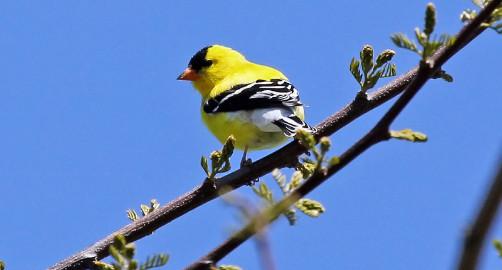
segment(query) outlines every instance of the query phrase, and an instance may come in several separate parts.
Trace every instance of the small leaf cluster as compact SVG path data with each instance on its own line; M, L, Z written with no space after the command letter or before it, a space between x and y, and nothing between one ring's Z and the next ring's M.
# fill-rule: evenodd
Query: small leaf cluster
M493 244L498 253L499 257L501 257L502 259L502 241L500 240L493 240Z
M339 158L335 156L330 158L326 158L326 155L332 145L328 137L322 137L319 141L319 147L316 148L316 142L314 137L311 133L301 130L297 133L296 137L302 145L304 145L314 156L315 160L311 159L307 157L302 158L303 163L298 163L297 169L301 171L303 175L303 178L307 178L311 176L314 172L321 172L326 169L326 165L330 167L339 163Z
M424 61L434 54L443 46L451 46L456 38L447 34L442 34L438 36L432 35L436 24L436 7L431 3L429 3L426 8L423 31L417 27L414 30L416 40L421 47L420 50L413 40L411 40L403 33L392 34L391 39L396 46L402 48L409 50L418 54ZM433 76L433 78L441 78L448 82L453 82L453 77L442 70Z
M288 195L302 183L304 179L301 172L295 171L291 177L290 182L286 181L286 177L279 169L275 169L272 173L272 177L273 177L280 188L284 196ZM304 198L297 201L294 205L295 208L299 210L306 215L313 217L317 217L325 211L325 209L321 203L317 201L310 199ZM273 205L275 202L272 191L265 183L261 182L258 188L253 187L253 191L260 197L270 205ZM294 208L290 208L282 213L287 219L290 225L294 225L297 219L296 215L296 211Z
M209 170L208 159L202 155L201 159L201 166L206 174L207 179L214 179L217 174L226 172L231 169L230 158L233 154L235 142L235 138L231 135L227 139L222 148L222 150L218 151L214 151L210 154L211 166L211 170Z
M147 259L144 263L140 264L134 259L135 251L135 247L133 243L128 243L123 235L115 236L113 244L109 248L109 253L115 261L110 264L100 261L94 262L97 269L102 270L145 270L159 267L164 266L167 262L170 257L166 254L158 254L147 258Z
M496 9L494 10L488 21L482 24L482 27L489 28L490 28L496 31L497 33L502 34L502 5L501 5ZM470 9L466 9L461 13L460 17L461 21L465 23L469 23L471 21L477 16L477 12L474 10ZM480 8L483 8L488 4L489 0L473 0L472 2L477 6Z
M5 270L5 263L4 262L0 260L0 270Z
M365 45L360 52L360 60L352 58L349 68L353 76L359 84L361 88L361 93L365 93L369 89L374 87L380 78L392 77L396 75L396 65L390 62L395 54L394 50L386 49L377 56L376 61L374 61L374 52L371 45Z
M143 217L159 208L160 205L155 198L150 201L150 206L143 204L140 205L141 212ZM139 215L137 213L134 209L128 209L127 212L127 216L131 221L135 221L139 219Z
M339 160L338 157L326 158L327 153L331 147L331 143L328 137L323 137L319 140L318 147L316 147L316 141L313 135L309 132L303 130L299 130L296 135L296 139L311 152L315 159L304 157L297 165L297 170L292 175L288 182L286 177L278 168L272 172L272 176L284 195L285 196L290 195L306 179L316 173L324 173L328 167L338 164ZM312 217L317 217L326 210L321 203L311 199L304 198L298 200L293 207L288 209L282 213L287 219L291 226L295 224L297 219L296 214L297 209L306 215ZM260 197L270 205L275 203L272 191L263 181L257 188L253 186L253 191Z
M411 130L412 129L402 129L404 130L395 131L391 130L389 135L393 138L402 140L406 140L412 142L426 142L428 139L427 135L423 133Z

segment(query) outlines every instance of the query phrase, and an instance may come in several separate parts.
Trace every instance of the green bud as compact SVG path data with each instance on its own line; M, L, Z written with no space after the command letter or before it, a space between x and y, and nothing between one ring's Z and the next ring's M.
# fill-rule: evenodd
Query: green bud
M303 146L304 146L308 149L310 149L314 148L316 142L314 136L309 132L305 130L301 129L299 130L298 130L295 136Z
M340 161L339 157L335 156L333 156L328 162L328 166L331 167L339 164L340 162Z
M329 151L331 144L330 139L327 137L322 137L320 140L320 148L322 153L325 153Z
M362 69L365 74L368 74L373 67L373 49L371 45L364 45L364 46L361 52L360 53L361 63Z
M434 30L434 29L436 22L436 9L433 3L428 3L427 6L425 16L425 23L424 32L427 37L429 37Z
M213 151L212 153L211 151L210 158L212 162L216 162L220 160L222 156L222 153L219 151Z

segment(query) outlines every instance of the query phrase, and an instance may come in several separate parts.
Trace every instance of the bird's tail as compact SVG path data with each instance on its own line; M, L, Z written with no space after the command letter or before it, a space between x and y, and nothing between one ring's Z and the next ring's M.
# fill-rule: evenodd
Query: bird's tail
M302 120L297 116L294 114L292 114L286 117L283 117L275 121L274 120L274 124L278 126L283 132L285 136L289 137L293 137L296 133L298 130L302 129L312 133L316 131L316 129L312 127Z

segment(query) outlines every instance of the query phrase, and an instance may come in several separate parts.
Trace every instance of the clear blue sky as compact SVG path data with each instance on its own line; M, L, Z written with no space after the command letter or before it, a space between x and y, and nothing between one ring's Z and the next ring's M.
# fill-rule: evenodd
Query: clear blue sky
M310 124L316 124L354 98L357 86L347 69L349 62L367 42L379 51L394 47L388 38L391 33L402 31L411 34L414 27L422 24L425 1L318 1L314 4L300 1L144 1L135 3L120 1L19 1L0 2L0 197L0 258L6 261L8 269L43 269L72 254L128 223L125 211L156 197L163 204L189 190L204 179L198 158L221 146L203 126L199 116L199 96L188 83L175 80L195 51L209 44L220 43L241 51L251 60L280 68L300 90ZM324 203L327 213L315 220L301 216L297 226L291 228L283 218L270 229L273 253L279 269L453 269L463 232L486 187L501 149L502 127L502 97L500 71L502 37L488 30L444 67L456 78L452 85L441 81L431 81L393 125L395 129L412 128L427 133L430 139L425 145L396 141L386 142L373 148L309 196ZM218 200L201 207L138 242L138 260L158 251L171 253L171 261L165 269L178 269L197 258L222 241L238 223L235 211ZM340 153L369 129L389 106L385 106L358 120L332 137L335 153ZM462 9L473 6L470 1L437 1L439 32L455 33L461 26L459 15ZM249 242L223 261L249 269L259 268L253 243ZM408 52L397 49L396 63L400 74L415 65L418 57ZM500 268L502 262L490 245L483 255L482 269ZM500 217L489 238L502 238ZM250 154L255 160L269 152L263 151ZM250 197L249 188L242 188L239 193Z

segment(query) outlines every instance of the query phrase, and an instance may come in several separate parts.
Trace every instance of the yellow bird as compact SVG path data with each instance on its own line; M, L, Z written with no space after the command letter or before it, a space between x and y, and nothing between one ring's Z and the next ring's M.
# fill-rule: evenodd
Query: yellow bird
M177 79L191 81L202 97L201 111L203 122L222 144L232 134L235 139L235 147L244 151L271 148L276 146L286 141L288 137L293 137L300 128L311 132L315 130L304 122L304 110L297 90L281 72L271 67L250 62L240 53L230 48L219 45L214 45L203 48L190 59L188 66Z

